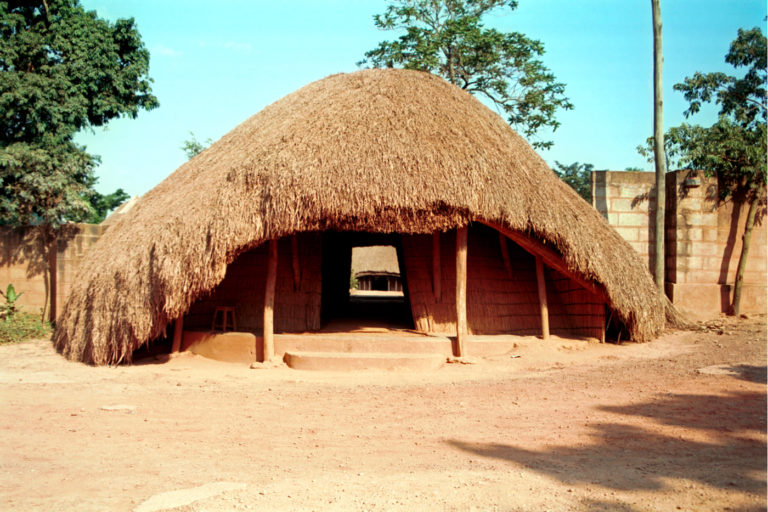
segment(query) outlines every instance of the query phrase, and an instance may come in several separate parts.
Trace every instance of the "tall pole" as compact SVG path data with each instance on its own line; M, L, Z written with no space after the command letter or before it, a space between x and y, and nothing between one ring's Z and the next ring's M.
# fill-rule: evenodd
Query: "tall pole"
M655 255L654 278L660 294L664 294L665 232L665 216L666 162L664 146L663 103L662 78L663 59L662 42L662 28L660 4L660 0L651 0L652 6L654 62L654 152L656 179L656 205L655 228Z
M465 349L465 343L468 331L467 325L466 300L467 278L467 253L468 227L457 227L456 242L456 302L457 324L457 331L456 356L461 357L466 356Z
M274 356L274 332L273 319L276 279L278 259L278 242L275 238L268 242L268 259L265 292L263 319L263 358L265 363L271 361Z
M540 256L536 255L535 257L535 261L540 308L542 339L548 339L550 334L549 327L549 322L548 307L546 289L546 283L543 263Z

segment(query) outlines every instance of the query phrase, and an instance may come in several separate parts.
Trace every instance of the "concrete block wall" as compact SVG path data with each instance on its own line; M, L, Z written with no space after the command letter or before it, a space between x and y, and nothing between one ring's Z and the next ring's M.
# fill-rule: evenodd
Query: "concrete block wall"
M85 255L107 230L108 226L104 224L82 224L69 224L58 241L57 268L57 299L56 303L57 307L56 316L62 309L70 290L76 279L79 266Z
M8 284L13 284L17 293L23 293L19 301L22 310L31 313L38 313L46 306L51 288L47 271L48 263L40 239L40 232L34 228L5 228L0 228L0 287L4 292ZM57 244L56 270L55 274L56 310L54 316L61 310L67 295L76 277L77 268L85 254L107 229L106 225L70 224L62 227Z
M748 206L730 201L719 201L719 186L716 178L708 178L700 172L684 170L670 173L666 176L665 269L665 289L668 296L680 311L692 319L707 319L729 311L732 300L733 287L742 245L742 239ZM621 172L599 171L592 174L593 192L593 204L608 221L635 249L647 261L651 271L653 264L653 247L655 238L652 225L655 208L655 174L651 172ZM741 313L766 313L766 258L766 221L755 227L744 279Z
M655 182L655 173L616 171L593 171L592 176L592 204L600 213L638 253L648 263L649 271L653 270L655 253L654 249L655 235L655 226L653 220L656 205Z
M4 227L0 229L0 288L4 293L9 283L13 285L17 293L23 293L17 303L23 311L30 313L38 313L46 303L48 295L48 282L44 270L47 264L40 249L39 233L33 229L16 229Z

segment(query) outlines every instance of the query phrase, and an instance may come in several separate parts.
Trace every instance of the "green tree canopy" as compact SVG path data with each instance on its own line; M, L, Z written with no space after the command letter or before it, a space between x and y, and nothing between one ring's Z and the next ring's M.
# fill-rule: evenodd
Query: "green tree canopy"
M465 90L489 99L504 113L509 123L528 138L535 138L542 128L556 129L560 124L554 117L558 109L570 110L573 106L564 95L565 88L539 59L544 53L543 43L518 32L502 32L484 27L481 20L484 15L498 8L506 7L514 11L518 2L507 0L392 0L383 14L374 16L375 25L382 30L399 30L405 32L397 40L381 42L378 47L366 53L360 65L370 64L375 67L398 67L426 71L442 77ZM535 140L531 143L538 148L551 148L552 141Z
M34 224L54 227L68 220L83 220L94 212L89 200L94 182L93 169L98 160L72 141L80 129L105 125L110 120L121 116L136 117L140 109L153 109L159 103L151 93L151 80L148 76L149 56L132 19L119 19L114 23L98 18L94 11L85 11L78 0L17 0L0 3L0 221L7 224Z
M592 199L592 190L591 173L594 169L592 164L575 162L569 165L565 165L557 161L553 170L558 177L570 186L583 198L590 203Z
M190 131L190 138L183 141L181 148L189 160L195 156L200 153L212 144L212 139L208 138L204 141L199 141L195 136L194 132Z
M737 37L732 43L724 60L736 68L748 67L743 77L733 76L720 72L703 74L699 73L674 86L675 90L682 91L690 106L685 112L686 118L700 111L702 103L715 102L720 108L718 121L709 128L686 124L669 129L669 145L671 153L686 167L705 170L709 175L718 175L725 185L721 191L724 196L734 193L746 194L749 202L763 200L766 181L766 38L757 27L749 30L739 29Z

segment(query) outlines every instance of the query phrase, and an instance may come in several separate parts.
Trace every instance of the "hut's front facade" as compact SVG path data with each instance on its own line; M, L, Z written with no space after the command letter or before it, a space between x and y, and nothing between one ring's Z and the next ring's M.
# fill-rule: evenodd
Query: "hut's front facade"
M607 304L604 297L542 263L545 296L540 296L536 267L536 256L494 229L482 224L473 224L468 229L466 287L467 334L501 334L542 335L542 300L546 296L548 328L554 334L602 339L605 334ZM277 242L278 261L275 286L274 325L275 332L298 332L315 331L334 318L344 318L348 313L350 263L355 234L311 232L281 238ZM407 299L412 327L423 333L455 334L457 327L456 294L456 229L441 233L421 235L398 234L388 237L400 253L403 261L401 277L408 292ZM195 302L184 317L184 328L192 330L210 329L215 309L223 305L235 308L239 330L262 334L268 247L263 245L242 254L229 265L226 276L210 295Z
M70 358L101 364L130 360L133 351L175 327L176 339L184 329L208 329L217 308L234 308L239 329L263 336L267 360L273 332L311 332L344 313L348 304L352 246L381 244L396 247L409 320L418 332L456 334L458 352L466 335L499 333L538 334L556 333L601 338L610 325L639 341L654 337L664 326L664 306L642 261L599 214L556 177L536 153L502 119L465 92L432 75L403 70L368 70L317 81L264 109L176 171L136 203L129 214L112 226L89 254L58 323L54 342Z

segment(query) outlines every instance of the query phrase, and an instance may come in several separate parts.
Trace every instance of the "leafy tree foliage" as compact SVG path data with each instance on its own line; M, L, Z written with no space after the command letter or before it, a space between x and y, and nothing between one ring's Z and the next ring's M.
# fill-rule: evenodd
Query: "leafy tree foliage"
M130 195L125 192L122 188L118 188L117 190L109 194L102 194L92 189L88 193L87 197L90 207L90 214L84 221L89 223L96 224L100 223L105 220L109 213L129 199Z
M80 129L102 126L112 119L123 116L136 117L140 109L154 109L159 103L151 93L151 80L148 76L149 56L132 19L119 19L114 23L98 18L95 12L84 10L77 0L11 0L0 3L0 223L8 225L35 225L40 231L40 240L47 252L48 272L55 265L56 241L59 226L65 222L93 218L104 205L93 187L96 181L93 170L99 159L87 153L85 148L74 143L74 136ZM55 312L55 292L49 295L51 312ZM119 196L119 191L102 198L107 202Z
M543 44L518 32L505 33L484 27L481 20L484 15L498 8L506 7L513 11L517 6L517 1L503 0L392 0L383 14L374 16L375 25L382 30L398 30L406 32L396 40L381 42L378 47L366 53L361 65L369 64L375 67L400 67L430 72L444 78L463 89L491 100L506 116L509 123L527 137L532 139L543 128L556 129L560 124L554 117L558 109L570 110L573 106L564 95L565 88L539 59L545 53ZM535 140L532 145L541 148L552 147L552 141Z
M197 139L194 133L190 131L190 138L184 141L181 147L188 159L190 159L200 153L212 144L213 140L209 138L202 142Z
M121 19L112 24L84 10L77 0L18 0L0 3L0 222L13 225L34 224L53 228L68 220L82 220L94 212L88 198L93 197L94 167L98 160L73 142L74 135L83 128L102 126L112 119L122 116L135 117L141 109L153 109L159 104L152 94L148 75L149 56L132 19Z
M592 197L592 192L591 173L594 169L592 164L575 162L569 165L565 165L557 161L555 161L556 166L553 170L558 177L574 189L582 198L591 203Z

